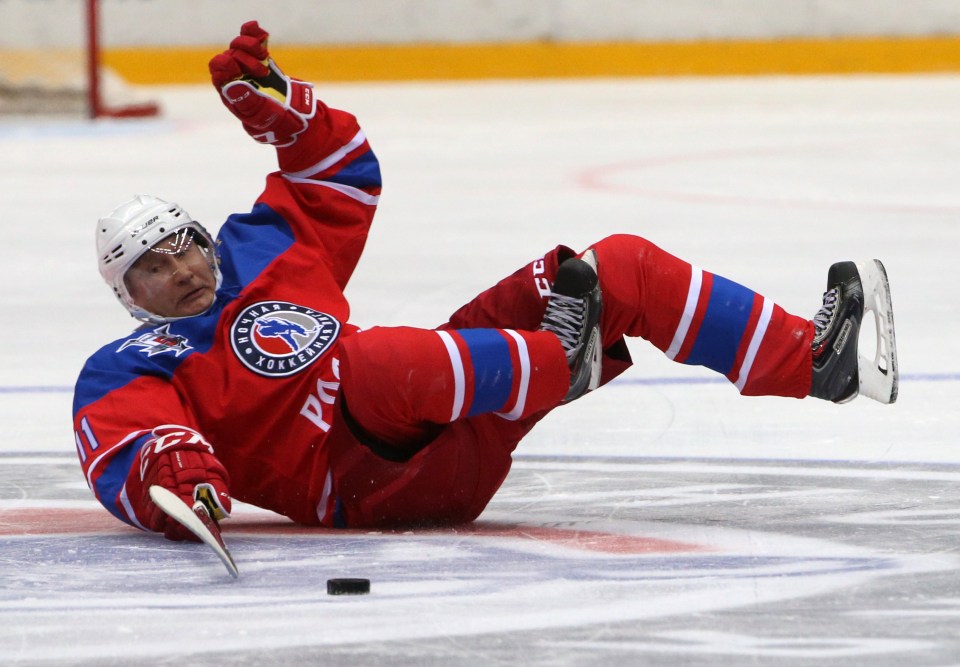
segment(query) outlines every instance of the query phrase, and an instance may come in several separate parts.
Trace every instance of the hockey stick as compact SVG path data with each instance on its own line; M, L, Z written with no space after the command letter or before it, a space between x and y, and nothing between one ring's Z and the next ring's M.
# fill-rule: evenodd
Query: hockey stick
M211 547L223 563L230 574L235 578L239 578L239 571L221 536L220 529L202 500L198 500L191 508L177 496L168 490L158 485L151 485L149 491L151 499L169 516L181 524L202 541Z

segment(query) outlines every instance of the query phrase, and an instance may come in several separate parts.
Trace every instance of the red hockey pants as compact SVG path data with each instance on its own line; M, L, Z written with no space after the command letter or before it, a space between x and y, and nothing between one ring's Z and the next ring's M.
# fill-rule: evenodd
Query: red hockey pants
M332 488L328 508L320 510L322 524L352 527L378 527L457 524L477 518L509 473L513 449L541 418L560 403L570 380L563 352L551 334L537 333L558 264L575 253L562 245L508 277L461 308L439 330L373 329L344 340L341 347L341 399L329 438ZM744 394L804 397L810 389L812 324L744 287L682 261L640 237L617 234L590 246L596 251L603 301L601 324L604 350L602 385L621 373L632 364L622 337L643 337L677 362L706 366L726 376ZM509 382L491 379L496 373L485 373L484 358L506 354L517 369ZM524 392L517 347L524 347L528 365ZM495 352L471 355L465 350L475 343ZM458 381L455 367L462 356L466 369Z

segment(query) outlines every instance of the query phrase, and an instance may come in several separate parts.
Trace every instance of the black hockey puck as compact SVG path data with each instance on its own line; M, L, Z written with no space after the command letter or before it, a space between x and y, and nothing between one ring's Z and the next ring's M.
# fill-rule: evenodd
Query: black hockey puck
M366 594L370 592L370 580L363 578L336 578L327 580L327 593L330 595L355 595Z

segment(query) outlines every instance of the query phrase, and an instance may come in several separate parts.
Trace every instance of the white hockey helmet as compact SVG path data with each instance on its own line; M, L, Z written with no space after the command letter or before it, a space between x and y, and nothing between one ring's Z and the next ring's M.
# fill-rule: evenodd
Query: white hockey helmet
M99 270L101 275L123 305L133 317L147 322L160 323L182 318L161 317L134 304L125 284L124 278L127 271L143 254L165 238L178 231L188 229L194 231L199 237L198 243L205 253L216 278L216 284L219 289L222 279L213 239L206 229L177 204L164 201L149 195L137 195L132 199L123 203L106 216L98 220L96 238Z

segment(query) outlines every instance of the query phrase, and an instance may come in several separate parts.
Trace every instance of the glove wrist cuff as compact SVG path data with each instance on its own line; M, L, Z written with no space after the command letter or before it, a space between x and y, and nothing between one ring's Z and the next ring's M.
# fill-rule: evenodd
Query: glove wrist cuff
M309 121L316 114L316 100L314 94L313 85L307 82L294 79L288 79L287 96L286 105Z

